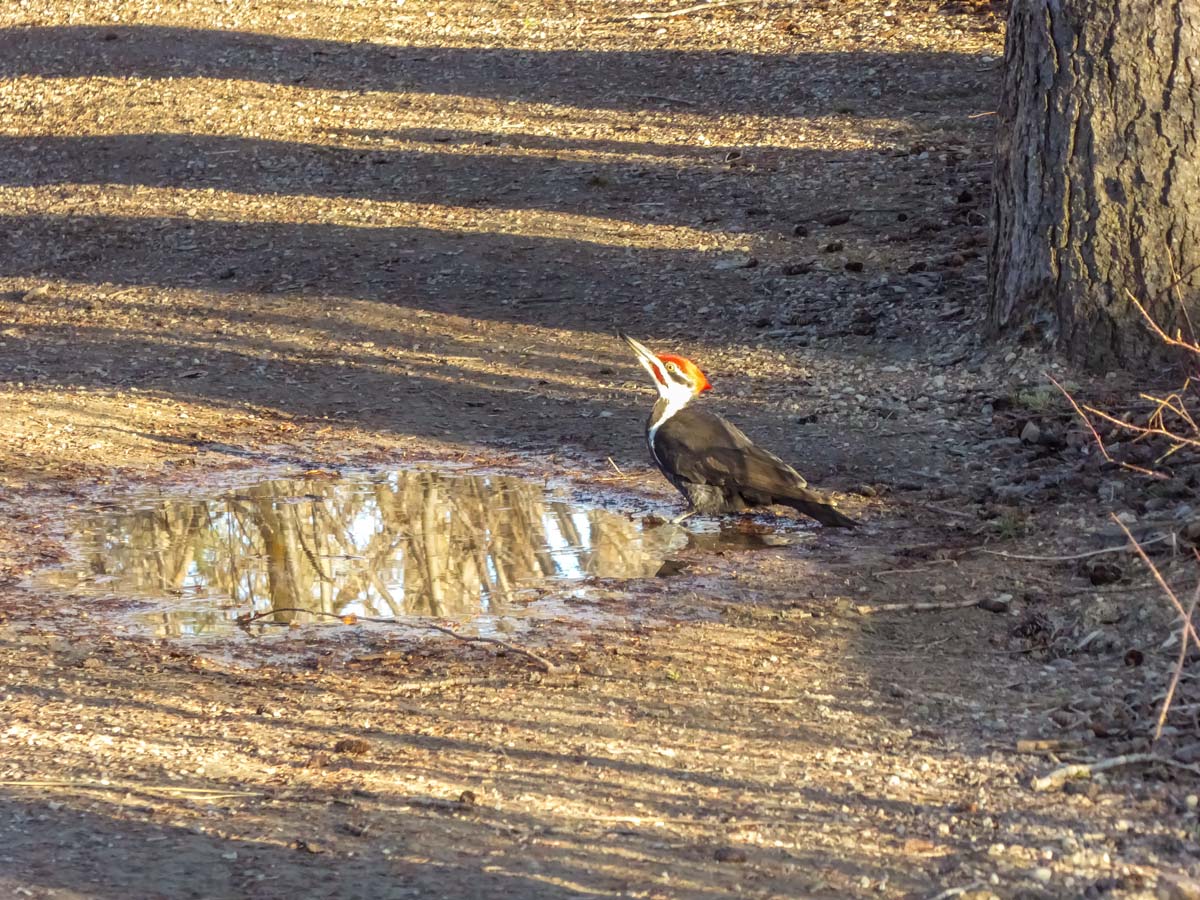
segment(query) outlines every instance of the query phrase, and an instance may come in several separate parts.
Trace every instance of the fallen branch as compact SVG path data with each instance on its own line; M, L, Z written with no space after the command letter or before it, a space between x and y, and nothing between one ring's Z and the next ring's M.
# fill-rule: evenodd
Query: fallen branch
M886 575L905 574L931 571L935 571L937 566L948 564L957 567L957 560L949 559L943 559L939 560L928 560L929 565L906 568L899 568L887 569L872 573L875 578L881 578Z
M392 626L417 629L422 628L437 631L465 643L484 643L499 646L508 651L526 658L535 663L548 674L560 674L565 670L533 652L499 639L480 636L464 635L449 628L431 623L402 622L387 618L352 615L345 616L331 612L293 607L279 607L256 614L244 614L237 617L236 622L239 627L245 627L254 622L278 613L295 612L338 619L347 624L353 624L362 621Z
M1173 590L1167 583L1143 549L1144 545L1136 541L1125 525L1114 514L1112 517L1126 535L1137 553L1144 563L1150 570L1156 581L1183 618L1185 628L1197 646L1200 646L1200 638L1189 616Z
M930 898L930 900L950 900L950 898L958 897L977 888L984 886L984 881L974 881L969 884L944 890Z
M1157 742L1161 737L1162 733L1176 689L1181 678L1186 659L1189 642L1189 634L1188 627L1191 623L1194 612L1200 599L1200 581L1198 581L1193 597L1185 615L1183 626L1181 630L1180 649L1175 668L1164 699L1154 734L1154 741Z
M1124 766L1145 764L1150 765L1161 765L1186 771L1200 777L1200 766L1185 763L1166 757L1151 753L1134 753L1105 759L1092 763L1083 764L1079 763L1064 765L1043 776L1034 779L1031 786L1034 791L1041 792L1061 788L1068 780L1085 779L1102 772Z
M860 605L855 607L856 612L863 615L887 611L910 611L917 612L960 609L979 606L981 601L977 599L963 600L936 602L893 603L876 605Z
M701 3L692 6L657 12L642 12L631 14L627 18L637 20L668 19L706 11L712 9L750 5L759 2L759 0L710 0L710 2Z
M930 503L908 500L900 498L900 502L906 505L921 508L951 516L972 519L979 517L971 513L960 511Z
M135 783L85 781L65 779L41 779L39 780L12 780L0 781L0 787L72 788L106 792L134 792L215 799L234 797L255 797L262 796L261 792L252 792L223 789L190 788L181 786L157 785L147 785Z
M675 103L690 106L697 106L696 101L688 100L684 98L668 95L647 94L642 96L642 99L651 100L657 100Z
M458 633L449 628L431 623L422 623L421 627L429 628L466 643L485 643L499 646L510 652L520 655L532 661L538 665L548 674L560 674L566 670L554 664L537 654L531 651L509 643L500 639L480 636L471 636Z
M389 684L389 691L396 693L406 693L414 691L422 691L479 685L489 685L494 684L494 678L484 677L450 677L446 678L421 681L402 682Z
M1064 396L1070 404L1079 418L1083 421L1090 431L1096 445L1107 462L1118 465L1129 470L1155 477L1159 473L1128 463L1115 461L1107 450L1101 437L1088 416L1067 390L1052 376L1048 373L1043 373Z
M1170 346L1181 348L1193 353L1200 353L1200 343L1186 340L1181 337L1172 337L1163 330L1131 291L1126 288L1126 295L1145 320L1150 328L1160 340ZM1197 270L1195 266L1189 272L1177 277L1173 284L1169 286L1168 290L1172 289L1191 273ZM1186 316L1186 306L1182 307Z
M1121 545L1069 555L1045 555L1017 554L983 548L976 548L983 553L1010 559L1033 561L1055 562L1072 561L1115 552L1127 552L1129 548L1125 545ZM1164 534L1142 542L1141 546L1147 546L1165 541L1174 537L1174 534ZM1123 523L1117 522L1129 534Z
M1077 741L1070 741L1058 739L1024 739L1016 741L1016 753L1038 753L1059 752L1079 749L1082 745Z

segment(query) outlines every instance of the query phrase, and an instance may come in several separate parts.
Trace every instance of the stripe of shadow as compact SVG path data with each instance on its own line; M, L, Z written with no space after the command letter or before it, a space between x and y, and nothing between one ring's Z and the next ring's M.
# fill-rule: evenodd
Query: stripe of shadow
M463 233L416 227L357 227L311 223L215 221L165 217L67 216L0 216L0 277L48 277L87 282L170 287L221 292L290 293L378 301L405 307L547 326L612 330L612 297L679 296L679 278L699 265L711 269L710 253L685 249L630 249L565 238L533 237L519 234Z
M246 80L338 90L444 94L609 109L641 109L659 104L664 90L692 112L791 115L806 104L823 111L849 102L865 109L861 81L845 77L848 54L857 72L875 69L874 77L888 92L866 116L895 116L898 100L931 93L933 76L951 80L962 97L974 96L991 75L976 74L969 64L979 57L967 53L809 52L781 55L710 51L650 50L627 51L404 47L366 42L349 42L210 29L139 25L135 26L46 26L9 28L0 31L0 76L179 78L190 77Z
M251 194L336 197L573 213L623 221L694 223L697 180L722 167L723 153L709 149L691 159L691 167L635 161L596 161L499 154L440 153L435 150L384 150L212 135L151 133L90 136L0 137L0 184L34 186L61 184L122 184L169 188L215 189ZM870 160L869 154L811 150L773 150L771 164L794 174L842 160ZM762 178L743 180L744 203L777 205L777 187Z

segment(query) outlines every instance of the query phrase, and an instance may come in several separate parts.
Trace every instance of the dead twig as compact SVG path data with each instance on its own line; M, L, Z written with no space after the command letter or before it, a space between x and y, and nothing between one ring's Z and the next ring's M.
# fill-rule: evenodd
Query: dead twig
M640 12L631 14L625 18L635 20L668 19L706 11L712 9L751 5L760 1L758 0L709 0L711 1L686 7L656 12Z
M1188 627L1191 623L1194 612L1200 599L1200 580L1197 586L1185 615L1181 631L1180 648L1176 664L1162 706L1153 739L1156 743L1161 737L1163 728L1167 719L1173 698L1184 669L1189 641Z
M646 94L642 95L642 99L649 100L656 100L663 101L690 106L697 106L696 101L692 101L680 97L669 95Z
M1073 561L1114 552L1128 552L1127 546L1122 545L1068 555L1049 555L1017 554L983 548L976 548L980 552L1009 559L1032 561L1055 562ZM1163 534L1142 542L1142 546L1147 546L1168 540L1175 536L1172 534ZM1123 523L1119 523L1124 530L1129 534Z
M0 787L72 788L106 792L132 792L215 799L230 797L253 797L262 796L261 792L252 792L223 789L192 788L180 786L158 785L148 785L135 783L86 781L66 779L35 779L33 780L12 780L0 781Z
M1170 346L1178 347L1200 355L1200 343L1186 340L1179 336L1174 338L1165 333L1132 292L1127 289L1125 294L1146 321L1148 325L1158 338ZM1189 272L1177 277L1174 283L1167 288L1171 290L1195 270L1195 266ZM1172 261L1172 271L1174 266Z
M447 678L395 683L389 685L389 691L396 693L403 693L427 691L457 687L462 687L480 685L494 685L494 678L480 677L449 677Z
M977 599L962 600L935 602L931 601L907 603L894 603L875 605L860 605L855 607L856 612L862 615L867 615L879 612L892 611L910 611L917 612L960 609L978 606L981 602Z
M1157 475L1150 470L1128 463L1115 461L1109 453L1101 437L1088 416L1066 388L1048 373L1043 373L1065 397L1072 407L1077 415L1089 429L1094 439L1096 445L1107 462L1118 465L1129 470L1152 476Z
M950 898L958 897L968 892L984 886L984 881L974 881L969 884L944 890L930 898L930 900L950 900Z
M254 622L275 614L285 612L297 612L338 619L346 624L355 624L359 622L368 622L392 626L433 630L447 635L465 643L484 643L499 646L510 652L526 658L538 665L546 674L561 674L563 669L533 652L499 639L480 636L464 635L449 628L432 623L423 623L402 622L382 617L373 617L350 615L345 616L320 610L310 610L294 607L281 607L254 614L244 614L236 618L237 625L243 628Z
M1151 753L1134 753L1109 758L1090 763L1075 763L1062 766L1043 776L1034 779L1031 785L1034 791L1043 792L1061 788L1068 780L1085 779L1102 772L1116 768L1132 765L1160 765L1187 771L1200 777L1200 766L1185 763L1166 757Z
M908 500L901 498L899 502L914 507L921 508L951 516L972 519L979 518L971 513L960 511L930 503Z
M1058 739L1024 739L1016 741L1016 753L1052 753L1080 749L1082 745L1077 741L1070 741Z
M1155 564L1151 560L1123 523L1114 514L1112 517L1123 530L1143 562L1149 569L1160 587L1182 617L1180 649L1168 688L1165 694L1155 730L1153 739L1156 743L1161 737L1178 684L1182 676L1188 650L1189 636L1200 647L1200 640L1193 622L1193 616L1200 599L1200 580L1186 610ZM1194 549L1193 554L1200 563L1200 552Z
M531 651L509 643L500 639L480 636L463 635L449 628L431 623L424 623L420 626L440 632L465 643L485 643L498 646L508 651L524 657L535 663L549 674L558 674L565 671L562 667L555 665L539 655Z
M1139 543L1120 519L1114 513L1112 517L1126 535L1128 539L1143 562L1150 570L1156 581L1183 618L1185 627L1196 645L1200 647L1200 638L1189 616L1173 590L1166 581L1145 552L1143 547L1146 542Z
M610 455L609 457L606 457L607 461L613 469L617 474L618 476L625 477L625 474L613 460Z
M940 560L929 560L927 565L908 568L896 568L883 570L873 573L873 577L878 578L888 575L916 573L936 570L936 566L948 564L957 567L957 560L949 559L942 559Z

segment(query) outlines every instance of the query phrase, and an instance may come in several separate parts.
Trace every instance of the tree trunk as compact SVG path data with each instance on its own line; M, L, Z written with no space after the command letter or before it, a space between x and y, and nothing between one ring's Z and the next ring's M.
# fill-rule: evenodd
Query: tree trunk
M1033 331L1055 340L1074 359L1102 371L1154 359L1156 342L1128 297L1132 293L1168 332L1189 331L1188 319L1200 323L1200 175L1200 0L1012 0L1005 52L1006 71L998 118L989 280L989 323L992 334Z

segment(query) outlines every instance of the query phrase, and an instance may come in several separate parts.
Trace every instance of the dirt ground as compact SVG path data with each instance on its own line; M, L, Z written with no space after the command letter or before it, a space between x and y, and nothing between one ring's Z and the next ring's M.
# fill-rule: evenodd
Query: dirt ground
M364 0L13 1L0 7L0 622L0 890L27 898L774 897L1200 897L1196 776L1178 767L1131 765L1041 792L1032 783L1061 764L1144 751L1175 656L1169 610L1129 555L1044 562L993 554L1069 556L1122 542L1105 518L1111 509L1148 528L1196 493L1185 474L1147 501L1138 483L1100 468L1041 373L1049 371L1098 396L1124 396L1121 378L1092 386L1033 349L980 343L992 119L1002 47L1002 10L970 2L746 2L664 17L664 4L608 0L488 3ZM64 511L252 467L299 468L454 459L639 493L674 511L677 500L647 464L641 426L652 395L615 328L696 359L716 387L708 398L867 524L782 549L699 557L680 576L615 585L595 603L620 623L591 628L551 621L520 637L558 667L548 674L515 654L364 627L303 629L249 655L116 635L103 609L29 587L28 574L64 559ZM1200 758L1191 676L1157 753L1186 766ZM961 609L888 610L915 602Z

